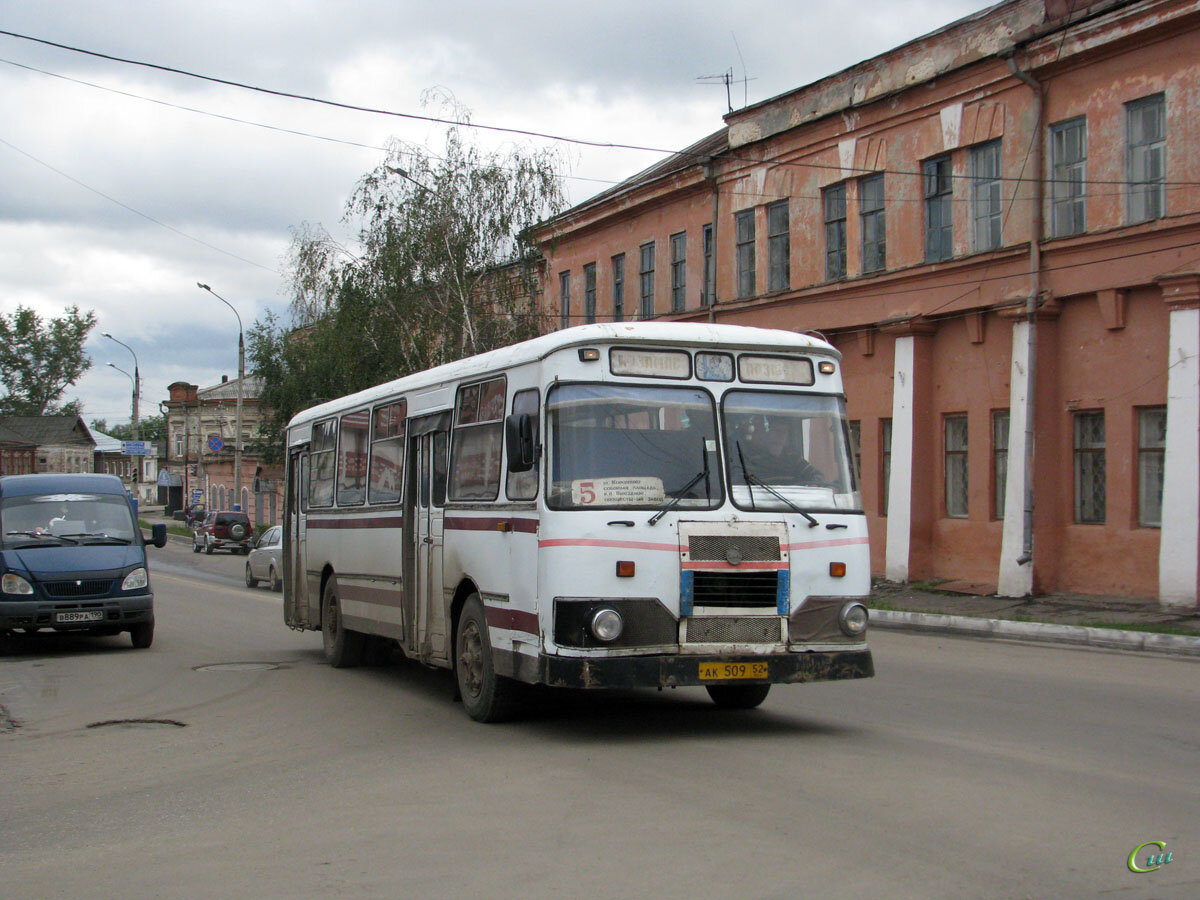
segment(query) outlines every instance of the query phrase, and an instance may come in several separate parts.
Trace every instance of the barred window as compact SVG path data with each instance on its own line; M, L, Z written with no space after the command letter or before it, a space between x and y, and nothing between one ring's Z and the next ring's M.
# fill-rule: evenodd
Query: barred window
M846 191L844 183L825 189L823 193L825 221L826 245L826 280L834 280L845 277L847 271L846 256Z
M1166 120L1164 95L1160 94L1127 104L1129 207L1129 222L1134 223L1155 219L1165 215L1166 147L1165 134Z
M953 207L951 157L945 156L923 163L926 222L925 259L929 262L947 260L953 257Z
M1080 118L1054 125L1051 132L1053 181L1052 188L1052 227L1054 236L1063 236L1083 233L1086 229L1086 203L1085 196L1087 141L1086 118Z
M651 242L640 247L640 283L641 291L640 295L641 303L640 318L647 319L653 317L655 313L654 303L655 285L655 244Z
M892 438L892 429L893 419L885 418L880 420L880 440L881 486L880 507L881 515L886 517L888 513L888 507L890 488Z
M737 297L742 298L754 296L756 290L755 277L756 273L755 244L755 213L753 209L737 214L736 219Z
M565 328L570 327L571 323L570 304L570 272L560 272L560 327Z
M1003 519L1005 515L1007 482L1008 452L1010 429L1010 412L1006 410L995 410L992 414L993 470L993 519Z
M1074 488L1075 522L1086 524L1101 524L1105 522L1106 510L1106 487L1105 420L1103 411L1075 412L1074 419Z
M612 258L613 321L619 322L623 320L624 316L625 281L625 254L618 254Z
M684 310L686 305L686 233L682 232L671 236L670 241L671 245L672 311L676 312Z
M713 243L714 237L712 224L708 224L703 227L704 284L703 291L703 303L706 307L712 304L715 293L715 276Z
M1167 407L1151 407L1138 410L1138 487L1139 525L1146 527L1161 527L1162 500L1165 466L1165 448L1167 421Z
M584 313L586 323L594 323L596 319L596 267L594 262L584 265L584 302L585 306Z
M790 259L789 202L785 200L771 205L767 208L768 222L769 278L768 287L770 291L787 290L790 286Z
M884 178L883 173L862 178L860 182L860 202L862 237L862 267L864 272L880 271L886 267L886 228L884 194Z
M944 424L945 437L944 444L945 466L945 506L947 517L968 518L968 421L966 415L954 415L945 417Z
M974 227L974 249L979 252L1000 248L1002 241L1001 160L1001 144L999 140L971 149L972 187L972 207Z

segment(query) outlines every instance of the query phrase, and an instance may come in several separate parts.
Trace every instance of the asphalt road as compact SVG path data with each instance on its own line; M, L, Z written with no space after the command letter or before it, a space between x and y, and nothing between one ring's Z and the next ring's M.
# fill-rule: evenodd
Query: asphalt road
M492 727L473 723L452 700L451 677L402 660L386 667L334 671L321 662L319 634L290 632L282 623L280 595L243 587L244 557L197 556L175 545L152 555L158 624L153 648L133 651L127 638L22 640L0 657L0 699L16 724L0 723L0 897L379 897L932 898L1200 897L1200 663L1187 660L901 633L874 633L877 675L872 681L776 688L757 712L718 711L700 690L545 694L521 721ZM1134 846L1151 840L1165 841L1173 862L1145 875L1129 872L1126 861Z

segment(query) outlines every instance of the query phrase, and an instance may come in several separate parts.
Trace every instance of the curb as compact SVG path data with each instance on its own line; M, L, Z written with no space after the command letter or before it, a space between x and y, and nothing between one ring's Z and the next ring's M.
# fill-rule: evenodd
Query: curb
M1200 658L1200 637L1194 637L1138 631L981 618L936 614L869 609L871 626L900 630L947 633L965 636L1047 643L1062 643L1098 649L1114 649Z

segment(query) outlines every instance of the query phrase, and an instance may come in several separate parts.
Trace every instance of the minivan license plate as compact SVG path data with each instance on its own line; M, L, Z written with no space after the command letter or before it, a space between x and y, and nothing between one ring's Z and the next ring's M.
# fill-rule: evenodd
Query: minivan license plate
M722 662L718 663L699 663L699 680L720 680L765 679L769 677L768 664L764 662Z
M99 610L87 610L85 611L80 611L60 612L56 614L56 621L59 623L70 623L100 621L103 619L103 611Z

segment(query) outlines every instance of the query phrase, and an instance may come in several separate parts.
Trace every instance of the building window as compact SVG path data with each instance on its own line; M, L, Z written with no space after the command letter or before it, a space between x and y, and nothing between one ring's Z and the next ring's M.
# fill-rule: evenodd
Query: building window
M972 213L974 229L974 251L985 251L1000 248L1002 240L1001 169L1001 142L995 141L971 149L972 203Z
M769 259L768 290L773 291L782 291L790 288L790 265L789 202L785 200L771 205L767 208L768 226L768 247Z
M686 305L686 233L681 232L670 237L671 248L672 311L678 312L684 310Z
M926 221L925 258L928 263L950 259L953 255L953 213L951 157L945 156L937 159L926 161L923 165Z
M992 413L993 489L993 519L1003 519L1005 515L1006 501L1008 454L1010 419L1010 412L1006 410L997 410Z
M560 327L565 328L570 327L570 272L560 272Z
M881 422L880 436L881 458L881 486L880 507L881 515L886 517L888 513L888 507L890 488L891 454L892 446L892 418L883 418Z
M614 321L619 322L623 320L624 316L625 274L625 254L620 254L612 258L613 317Z
M755 280L756 261L755 256L755 210L749 210L736 215L737 290L737 297L742 298L754 296L756 287Z
M884 198L884 178L883 173L862 178L859 183L862 236L862 250L863 272L881 271L886 265L886 236Z
M1136 223L1159 218L1165 214L1166 147L1165 140L1165 97L1160 94L1127 104L1129 207L1129 222Z
M1105 522L1106 498L1105 420L1103 411L1075 412L1074 419L1074 442L1075 522L1085 524L1100 524Z
M1166 406L1138 409L1138 491L1139 525L1145 527L1161 527L1161 521L1167 418Z
M640 251L640 287L641 309L640 316L644 319L653 317L654 311L655 244L652 242L641 246Z
M1053 234L1058 237L1083 233L1086 229L1086 205L1085 196L1087 143L1086 118L1082 117L1052 126L1051 135L1052 176L1052 224Z
M833 280L844 278L847 270L846 259L846 192L844 183L825 189L823 193L826 241L826 280Z
M946 416L944 421L945 489L946 516L956 518L968 518L968 421L966 415Z
M713 227L711 223L703 227L704 285L702 295L704 307L711 306L715 294L715 275L713 245Z
M596 319L596 267L594 262L584 265L584 301L585 305L584 314L586 323L594 323Z

